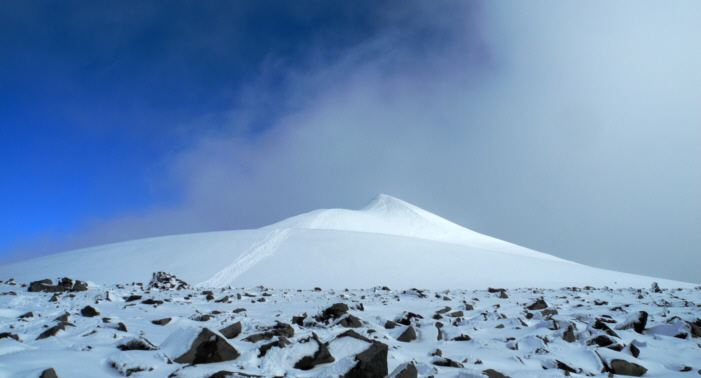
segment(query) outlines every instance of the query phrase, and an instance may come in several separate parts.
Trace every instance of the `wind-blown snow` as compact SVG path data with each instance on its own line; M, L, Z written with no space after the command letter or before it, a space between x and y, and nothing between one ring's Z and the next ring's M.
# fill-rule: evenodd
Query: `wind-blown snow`
M0 266L0 277L27 281L64 276L105 284L149 280L153 271L168 271L189 282L204 287L249 287L261 285L280 288L363 288L386 285L396 288L477 289L489 286L558 288L568 286L648 287L653 280L669 286L688 287L692 285L588 267L506 242L472 231L398 199L385 195L381 195L361 210L330 209L313 211L255 230L233 231L180 235L131 241L72 251Z

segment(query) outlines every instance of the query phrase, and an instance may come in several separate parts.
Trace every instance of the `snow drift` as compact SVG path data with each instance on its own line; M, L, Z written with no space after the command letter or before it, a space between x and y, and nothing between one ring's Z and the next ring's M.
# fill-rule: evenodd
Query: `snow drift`
M0 277L27 281L68 276L97 283L109 284L148 280L154 271L165 271L175 274L189 283L204 287L251 287L260 285L277 288L365 288L382 285L394 288L473 289L495 286L508 288L523 287L557 288L567 286L648 287L654 280L668 286L689 287L693 285L589 267L525 248L472 231L403 201L386 195L380 195L361 210L330 209L313 211L259 229L191 234L144 239L77 250L8 264L0 265Z

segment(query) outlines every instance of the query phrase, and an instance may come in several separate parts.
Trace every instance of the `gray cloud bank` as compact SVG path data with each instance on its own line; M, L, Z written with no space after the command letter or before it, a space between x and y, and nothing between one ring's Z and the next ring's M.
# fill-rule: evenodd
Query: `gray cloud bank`
M626 2L604 3L500 2L466 6L445 2L433 2L377 12L385 24L373 37L330 56L309 54L307 64L291 68L283 60L267 59L258 79L243 91L231 111L183 121L182 128L209 131L196 133L187 147L164 162L168 169L160 184L183 191L178 205L151 208L110 219L92 219L72 235L52 239L51 247L26 244L22 251L56 251L142 237L187 232L259 227L313 209L335 207L358 208L379 192L396 196L471 229L527 247L592 266L698 283L701 239L701 65L701 6L692 2ZM281 88L271 90L264 84L273 75L283 78ZM250 131L262 119L267 125L263 131Z

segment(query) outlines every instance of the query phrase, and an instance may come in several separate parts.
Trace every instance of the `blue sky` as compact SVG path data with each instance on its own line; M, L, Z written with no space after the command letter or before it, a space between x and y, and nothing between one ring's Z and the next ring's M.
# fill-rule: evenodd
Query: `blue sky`
M320 2L171 2L3 1L0 7L0 262L122 240L177 233L261 227L289 216L324 207L359 208L379 192L394 195L469 228L531 248L593 266L696 282L701 231L701 148L701 7L693 2L552 3L548 2Z

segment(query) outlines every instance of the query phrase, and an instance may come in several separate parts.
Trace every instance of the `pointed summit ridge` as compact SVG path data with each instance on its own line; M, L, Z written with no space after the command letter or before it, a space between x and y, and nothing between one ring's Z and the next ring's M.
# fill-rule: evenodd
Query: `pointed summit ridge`
M270 230L279 229L295 229L328 230L369 233L414 238L466 246L488 251L515 254L552 260L566 261L553 256L525 248L470 230L397 198L384 194L380 194L359 210L335 209L326 209L318 210L292 217L282 221L262 228Z

